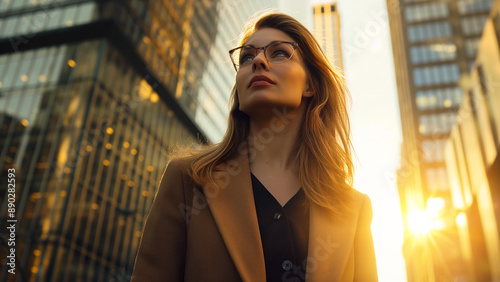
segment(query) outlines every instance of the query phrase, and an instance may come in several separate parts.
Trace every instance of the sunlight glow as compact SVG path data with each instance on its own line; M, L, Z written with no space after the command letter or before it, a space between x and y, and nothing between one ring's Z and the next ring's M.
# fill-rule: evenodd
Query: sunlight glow
M464 212L462 212L458 214L455 220L456 220L456 222L459 227L463 227L467 225L467 218Z
M445 202L443 198L437 197L432 197L427 200L427 208L428 210L437 211L442 210L445 206Z
M427 236L433 230L440 230L444 229L445 225L443 220L439 218L439 212L443 209L445 204L443 198L429 198L427 202L427 210L414 210L408 213L407 217L408 217L409 228L415 235L420 236Z
M430 232L432 228L431 224L432 220L428 213L425 211L414 211L408 213L408 221L410 230L417 235L425 235Z

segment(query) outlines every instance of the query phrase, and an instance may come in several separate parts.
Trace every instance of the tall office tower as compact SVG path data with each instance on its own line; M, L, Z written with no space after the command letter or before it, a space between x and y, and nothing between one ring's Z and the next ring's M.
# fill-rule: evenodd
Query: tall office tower
M327 4L317 5L313 7L314 35L322 47L323 50L332 64L340 68L343 68L340 34L340 21L336 3Z
M126 281L130 276L145 220L156 192L158 182L168 160L167 152L188 139L218 141L226 128L227 102L234 80L234 70L227 54L247 17L270 3L262 0L250 3L212 0L119 1L33 0L27 1L1 0L0 5L0 166L1 170L0 199L0 281Z
M453 205L458 212L456 218L460 241L460 249L467 264L468 281L500 281L500 215L498 207L500 207L500 95L500 0L496 0L483 31L474 65L470 73L469 83L464 84L464 98L459 110L457 121L450 134L445 150L445 157L450 184L453 197Z
M424 1L410 0L387 0L388 14L392 40L403 135L403 142L401 150L401 162L397 178L405 229L405 236L403 250L407 268L408 281L434 281L459 280L467 276L463 258L458 248L458 239L455 218L456 211L452 209L452 198L443 155L445 142L455 121L457 111L463 96L461 85L462 77L466 77L474 61L480 36L486 19L491 8L491 0Z

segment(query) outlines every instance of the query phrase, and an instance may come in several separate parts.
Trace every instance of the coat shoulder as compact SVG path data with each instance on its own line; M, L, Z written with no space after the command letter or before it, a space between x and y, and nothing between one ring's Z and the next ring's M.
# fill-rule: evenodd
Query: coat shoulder
M192 158L188 157L178 157L172 159L167 163L166 167L167 169L170 167L181 173L185 174L189 174L188 173L191 167L193 161Z
M358 207L356 208L359 209L368 202L370 205L371 207L371 201L368 195L365 194L355 189L351 189L351 197L350 197L354 207Z

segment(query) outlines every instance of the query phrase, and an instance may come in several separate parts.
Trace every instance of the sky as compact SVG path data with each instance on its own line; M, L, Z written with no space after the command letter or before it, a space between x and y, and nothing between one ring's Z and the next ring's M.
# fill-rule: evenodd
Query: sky
M344 69L347 81L352 97L352 104L350 112L353 145L357 158L354 185L356 189L368 195L372 201L374 215L372 225L379 276L379 281L406 281L405 263L402 255L403 227L396 181L396 171L399 165L401 143L402 139L390 33L385 0L337 0L341 24L341 35ZM330 3L330 1L311 0L311 4L319 4Z

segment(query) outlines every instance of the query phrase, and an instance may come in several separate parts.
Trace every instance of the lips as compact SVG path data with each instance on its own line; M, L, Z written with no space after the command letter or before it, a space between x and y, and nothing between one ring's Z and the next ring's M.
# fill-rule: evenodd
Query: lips
M253 86L263 86L272 84L276 84L271 79L266 76L262 75L257 75L259 76L254 76L251 80L248 86L248 88L252 87Z

